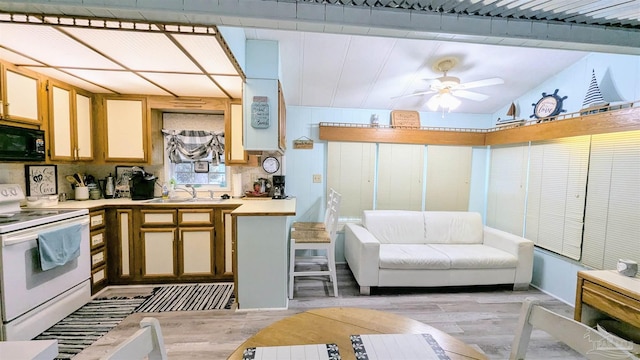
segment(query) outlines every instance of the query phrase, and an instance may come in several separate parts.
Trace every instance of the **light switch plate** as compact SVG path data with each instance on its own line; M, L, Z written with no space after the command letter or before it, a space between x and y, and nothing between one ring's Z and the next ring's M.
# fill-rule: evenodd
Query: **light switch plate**
M321 183L322 179L322 178L321 174L314 174L313 177L313 183Z

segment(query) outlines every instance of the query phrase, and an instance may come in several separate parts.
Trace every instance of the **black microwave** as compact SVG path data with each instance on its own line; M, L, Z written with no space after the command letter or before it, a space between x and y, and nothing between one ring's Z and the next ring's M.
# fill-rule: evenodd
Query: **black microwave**
M0 125L0 161L45 161L45 138L44 131L19 127Z

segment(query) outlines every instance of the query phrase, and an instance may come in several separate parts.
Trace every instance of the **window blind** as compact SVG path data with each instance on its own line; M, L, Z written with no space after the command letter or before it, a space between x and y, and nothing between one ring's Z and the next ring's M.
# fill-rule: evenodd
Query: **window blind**
M640 262L640 131L593 135L592 137L585 219L582 262L586 265L599 269L615 269L618 259L629 259Z
M340 213L341 219L361 219L363 210L373 209L374 180L376 145L372 143L329 142L327 149L327 186L334 189L342 194Z
M421 145L393 144L379 144L377 176L378 180L376 192L376 209L386 209L416 210L418 211L422 210L423 187L424 151L425 147Z
M487 225L502 230L518 235L523 235L528 155L528 144L519 144L517 145L492 147L489 174L489 182L487 194Z
M432 211L468 211L469 207L469 203L472 161L472 147L468 146L453 146L427 145L427 165L425 210Z
M539 246L549 250L566 256L576 260L580 259L581 251L584 210L589 154L590 136L585 136L530 143L529 164L527 202L526 208L525 237L533 241Z

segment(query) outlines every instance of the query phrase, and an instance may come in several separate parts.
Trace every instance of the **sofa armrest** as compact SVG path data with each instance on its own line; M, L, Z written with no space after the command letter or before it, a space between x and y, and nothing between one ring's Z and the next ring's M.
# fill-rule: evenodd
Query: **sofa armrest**
M379 256L380 242L367 230L359 225L349 223L345 225L344 231L345 235L345 258L356 280L361 287L378 286Z
M534 244L531 240L500 230L485 226L484 229L484 245L494 247L509 253L517 257L518 261L514 283L522 287L530 283L532 278L533 264L533 254Z

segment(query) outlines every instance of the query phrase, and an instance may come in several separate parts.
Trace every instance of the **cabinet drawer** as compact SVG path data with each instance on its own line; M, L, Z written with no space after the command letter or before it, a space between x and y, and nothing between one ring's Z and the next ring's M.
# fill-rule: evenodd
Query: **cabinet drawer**
M141 218L141 226L166 225L176 225L176 210L140 210Z
M589 281L585 280L582 289L582 302L620 320L636 326L640 326L640 301L627 296Z
M106 267L107 266L103 266L93 270L91 275L92 285L94 286L103 282L107 280Z
M91 232L90 242L90 246L91 250L93 250L102 246L105 244L105 231L106 230L102 229L100 230Z
M178 209L178 217L179 225L183 226L186 225L213 225L214 218L213 215L213 209Z
M91 256L91 265L92 269L98 267L106 262L106 248L102 248L102 249L92 253Z
M103 210L98 210L100 211L91 212L90 215L90 230L92 230L100 228L105 226L105 211Z

